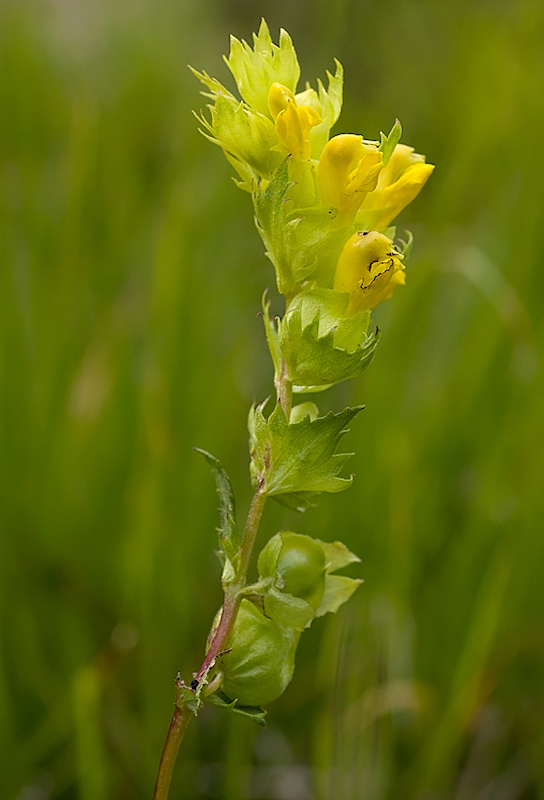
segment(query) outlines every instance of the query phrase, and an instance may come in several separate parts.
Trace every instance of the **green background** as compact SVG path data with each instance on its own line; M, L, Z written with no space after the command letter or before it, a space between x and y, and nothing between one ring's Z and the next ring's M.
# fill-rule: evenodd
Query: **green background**
M190 110L206 103L186 63L229 81L220 55L228 51L228 33L248 38L264 13L276 38L280 24L294 36L304 79L316 80L338 57L346 67L346 107L334 132L360 132L373 139L400 117L405 141L438 166L425 190L397 222L416 236L406 286L375 315L384 333L375 361L362 378L322 397L322 409L367 403L344 442L353 451L354 486L300 517L270 502L259 542L284 527L347 544L363 561L349 572L366 582L339 615L316 622L299 647L297 674L284 696L270 707L267 730L208 708L188 730L171 797L270 800L536 800L544 797L544 427L542 349L544 181L544 7L540 0L416 0L282 2L167 0L4 0L0 5L0 498L0 797L6 800L91 800L149 798L173 705L173 680L178 668L187 679L200 663L206 634L221 599L215 537L217 501L211 476L193 445L213 451L231 474L242 517L250 501L245 423L248 405L272 392L271 369L258 313L263 288L274 290L273 274L252 223L250 198L235 187L220 150L200 137Z

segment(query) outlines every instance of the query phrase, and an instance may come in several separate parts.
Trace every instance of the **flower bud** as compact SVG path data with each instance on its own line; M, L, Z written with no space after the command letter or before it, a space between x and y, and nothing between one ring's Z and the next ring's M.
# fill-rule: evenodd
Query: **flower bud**
M289 102L296 103L295 97L292 91L281 83L276 82L272 84L269 92L268 101L269 110L274 120L275 120L280 112L286 109Z
M266 705L281 695L291 680L294 669L294 659L299 637L296 632L266 617L260 609L250 601L243 598L228 645L232 649L222 657L219 664L223 677L221 689L231 700L237 700L239 705L256 706Z
M300 161L309 159L311 151L310 133L312 128L322 123L321 116L310 106L298 106L292 92L286 87L277 82L272 85L269 94L268 103L270 111L275 120L276 133L295 161Z

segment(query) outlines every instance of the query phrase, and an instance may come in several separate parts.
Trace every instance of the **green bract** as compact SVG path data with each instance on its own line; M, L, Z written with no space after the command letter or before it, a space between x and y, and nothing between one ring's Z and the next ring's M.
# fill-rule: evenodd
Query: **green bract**
M251 462L250 469L254 484L262 483L263 491L269 495L280 495L298 493L337 492L344 490L351 484L352 478L339 478L338 474L352 454L347 453L337 454L336 449L341 437L347 432L346 425L363 407L347 408L337 414L330 412L325 416L312 419L310 414L293 423L287 423L282 407L278 404L267 419L263 415L264 405L253 407L250 412L249 421Z
M317 289L299 294L290 306L283 320L278 322L278 339L280 349L287 367L287 373L295 392L321 391L336 383L359 375L371 363L380 334L377 329L368 332L370 317L368 310L347 316L349 295L327 289Z
M321 80L317 80L318 89L317 93L307 82L305 91L296 94L296 101L298 105L310 105L324 121L312 130L312 149L311 154L312 158L317 159L328 139L330 130L340 115L343 99L343 68L340 62L335 59L336 71L334 77L328 70L326 74L328 79L328 87L326 91Z
M220 659L220 669L223 675L222 690L231 700L237 700L241 706L259 706L267 704L281 695L292 678L298 635L293 629L281 625L266 616L250 601L243 598L228 645L232 649Z
M306 282L317 280L323 285L332 284L335 268L345 243L353 231L353 227L337 229L334 225L335 212L328 207L322 206L320 202L314 207L301 207L297 200L302 199L295 194L295 190L300 194L301 182L305 181L305 195L310 192L309 186L315 180L315 165L307 161L304 173L299 165L296 183L289 169L289 162L284 160L269 183L258 185L253 194L256 224L266 249L266 253L274 265L278 289L282 294L292 295L299 291ZM318 190L314 188L313 195L318 198Z
M299 79L300 69L296 53L291 38L285 30L280 30L279 46L273 43L266 22L262 18L258 34L253 35L254 49L244 41L231 36L229 57L224 59L234 77L240 94L247 104L253 107L262 114L269 115L268 98L271 85L276 82L284 85L294 93Z

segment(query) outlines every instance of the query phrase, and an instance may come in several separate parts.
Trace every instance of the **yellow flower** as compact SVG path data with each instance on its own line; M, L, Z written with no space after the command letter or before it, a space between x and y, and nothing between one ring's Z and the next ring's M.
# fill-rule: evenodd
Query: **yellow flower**
M309 160L311 151L310 132L313 127L322 123L322 119L314 109L307 105L298 106L291 90L279 83L273 83L270 90L268 103L270 111L275 120L275 128L277 134L295 161Z
M347 242L338 261L334 281L334 290L350 294L348 313L353 314L365 310L371 310L381 302L391 297L395 286L405 284L404 267L401 260L402 256L396 251L392 241L381 233L372 231L368 232L357 232Z
M425 163L425 157L414 152L414 148L399 143L395 148L387 166L383 169L378 179L376 189L367 195L362 204L357 218L357 222L369 228L380 230L386 229L394 218L415 198L430 176L434 169L433 165Z
M382 166L382 154L375 145L364 143L361 136L350 134L342 134L334 137L324 146L319 163L319 181L323 205L329 205L339 210L335 222L338 228L352 223L355 215L368 193L373 191L376 187Z

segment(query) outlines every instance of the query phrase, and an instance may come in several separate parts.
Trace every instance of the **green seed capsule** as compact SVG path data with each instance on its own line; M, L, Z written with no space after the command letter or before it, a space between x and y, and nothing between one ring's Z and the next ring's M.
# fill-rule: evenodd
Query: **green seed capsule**
M221 658L219 665L223 675L222 691L232 700L237 699L240 705L259 706L267 704L281 695L291 680L294 669L294 661L298 637L296 632L279 624L264 616L261 610L245 598L241 604L229 643L231 651Z
M262 577L278 577L277 586L283 591L304 600L317 610L323 598L325 587L326 563L325 554L322 546L312 538L307 536L288 531L284 531L274 536L263 550L259 558L258 567Z

